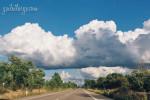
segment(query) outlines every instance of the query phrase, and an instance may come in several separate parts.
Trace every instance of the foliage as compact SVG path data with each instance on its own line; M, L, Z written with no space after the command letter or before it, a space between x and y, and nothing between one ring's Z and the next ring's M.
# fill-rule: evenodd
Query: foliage
M95 88L96 86L96 82L93 80L85 80L85 82L84 87L87 88Z
M47 85L49 85L47 86L53 89L54 88L58 88L62 86L63 82L61 79L60 75L58 73L54 73L54 74L51 79L52 80L49 80Z
M54 74L50 80L46 81L46 86L51 89L62 88L75 88L78 86L74 83L69 81L70 82L63 82L59 74L58 73L54 73Z
M93 88L106 89L110 89L122 87L126 87L130 84L129 83L126 77L120 74L114 73L107 75L107 77L99 77L96 81L92 80L85 80L85 82L84 87L89 88Z
M44 78L43 78L45 75L44 71L41 69L34 69L30 70L30 72L29 76L30 76L27 80L27 84L26 84L30 89L35 88L41 88L44 84Z
M0 63L0 82L1 86L3 84L4 86L2 87L6 87L14 90L18 89L31 88L31 89L37 87L37 86L40 87L44 84L44 71L35 67L31 61L27 61L19 58L15 56L11 56L9 59L9 62L5 63L4 62Z
M1 62L0 65L0 92L2 93L6 91L6 89L10 89L14 90L21 89L25 90L28 89L32 91L32 89L36 89L37 88L39 89L43 87L50 88L50 89L57 88L75 88L78 86L74 83L69 81L70 82L63 82L59 74L55 72L50 81L49 79L46 82L44 78L45 74L43 70L36 67L31 61L27 61L19 58L15 56L11 56L10 58L9 56L9 61L7 62Z
M148 93L150 90L150 77L146 77L145 79L144 77L144 88Z
M147 95L145 94L139 94L127 88L119 88L118 90L113 93L113 98L116 100L147 100Z
M106 78L106 81L104 82L105 84L105 88L109 89L122 87L123 85L123 87L126 86L124 87L128 86L128 83L129 85L127 78L126 80L126 76L125 78L122 74L112 73L113 74L109 74Z
M76 84L73 82L70 81L68 82L63 83L63 88L77 88L77 84Z
M127 76L128 80L130 84L130 88L136 91L143 91L144 89L143 87L144 83L144 79L143 81L144 77L144 73L136 71L133 71L132 74Z
M134 70L131 74L125 75L114 73L110 74L105 77L99 77L96 81L94 80L85 80L84 86L90 88L96 88L101 89L105 92L101 93L105 95L113 98L116 100L147 100L147 93L146 95L145 91L148 92L150 91L150 71L148 70ZM116 91L110 91L111 88L111 90L116 89ZM143 92L141 93L139 95L139 92Z
M92 88L107 89L112 89L124 87L127 87L135 91L140 91L138 92L145 91L150 91L150 71L148 70L136 70L134 71L130 74L128 75L124 75L116 73L109 74L105 77L99 77L96 81L94 80L85 80L84 85L84 87L88 88Z

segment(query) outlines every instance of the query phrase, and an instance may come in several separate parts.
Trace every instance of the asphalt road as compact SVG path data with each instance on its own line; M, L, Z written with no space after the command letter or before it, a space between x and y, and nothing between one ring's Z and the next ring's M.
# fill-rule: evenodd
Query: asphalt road
M107 98L101 95L93 93L94 92L90 92L83 89L77 89L73 90L65 90L67 91L53 93L36 96L23 98L21 99L17 99L20 100L113 100L108 98Z

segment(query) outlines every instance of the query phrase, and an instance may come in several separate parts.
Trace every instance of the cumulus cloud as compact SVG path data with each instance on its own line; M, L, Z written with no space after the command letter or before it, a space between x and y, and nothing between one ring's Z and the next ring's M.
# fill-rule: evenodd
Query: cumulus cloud
M92 67L82 68L81 70L81 74L82 74L84 78L90 78L88 79L93 78L91 79L96 78L94 79L101 77L105 77L109 74L114 73L118 73L127 74L131 73L132 69L125 68L121 67L117 66L119 67L108 67L101 66L97 67Z
M75 31L76 35L76 37L75 44L78 56L76 64L77 62L79 65L80 66L97 66L101 65L106 66L119 66L117 65L124 66L128 66L128 65L132 66L136 59L130 54L130 50L128 50L127 45L124 44L120 42L120 41L116 35L116 26L115 22L111 21L105 21L107 22L102 21L94 20L87 24L82 26L77 30Z
M116 34L121 42L123 43L132 42L137 39L140 35L145 34L149 34L150 32L150 19L146 21L144 21L143 26L143 28L136 28L133 32L132 30L125 32L121 31L117 31L117 34Z
M103 21L93 20L87 24L84 25L80 27L80 28L75 31L76 35L76 36L78 39L82 39L83 37L87 38L89 37L87 36L96 35L94 36L98 39L99 38L104 38L102 37L106 34L114 34L112 33L116 32L116 25L114 21L105 21L107 22ZM86 35L87 37L85 37Z
M150 32L150 19L146 21L144 21L143 26L144 24L144 29L147 30L149 30Z
M150 40L150 34L146 34L148 35L140 35L133 43L129 44L134 47L133 50L136 51L136 55L139 59L139 61L141 61L143 63L150 63L150 44L149 46Z
M61 79L64 80L69 80L67 79L71 78L71 76L68 72L62 71L60 74Z
M150 63L150 44L149 46L150 40L150 19L146 21L144 21L143 26L143 28L137 28L133 31L124 32L120 31L117 32L118 37L120 41L121 42L125 44L125 46L126 44L128 48L133 56L135 56L135 58L136 58L138 62L137 63L141 62L146 63Z
M47 32L43 29L36 23L27 23L12 29L12 31L8 33L3 36L0 36L0 54L7 56L12 55L16 55L23 58L31 60L39 66L46 66L43 68L47 68L74 67L97 66L122 66L133 67L142 60L143 62L150 63L150 45L149 47L150 39L150 20L145 21L142 28L136 28L136 29L124 32L120 30L117 30L117 27L114 21L110 20L111 21L105 21L93 20L86 24L78 28L80 29L75 30L75 37L69 37L66 35L59 36L55 36L52 32Z
M14 54L21 57L32 60L34 62L39 65L46 66L66 66L73 62L74 59L73 59L76 54L76 51L73 45L73 39L69 37L66 35L60 36L56 36L49 32L44 31L38 24L26 23L25 25L19 26L15 28L9 33L5 35L0 37L0 43L1 47L0 49L0 53L4 55L10 55Z

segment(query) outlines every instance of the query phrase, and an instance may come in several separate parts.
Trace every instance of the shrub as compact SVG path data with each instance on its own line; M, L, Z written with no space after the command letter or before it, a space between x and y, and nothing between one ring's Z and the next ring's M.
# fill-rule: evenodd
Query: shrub
M147 100L147 95L144 93L140 94L133 91L127 88L120 88L119 90L113 93L113 98L116 100Z

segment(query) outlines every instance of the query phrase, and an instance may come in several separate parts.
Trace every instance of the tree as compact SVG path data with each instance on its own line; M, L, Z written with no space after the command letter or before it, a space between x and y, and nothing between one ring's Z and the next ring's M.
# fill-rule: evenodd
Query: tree
M105 82L104 80L104 85L105 87L110 89L115 88L121 87L124 86L128 86L129 83L128 82L127 78L121 74L116 73L112 73L112 74L107 75Z
M136 91L143 91L144 90L143 85L144 87L144 73L142 72L137 71L133 71L132 74L127 76L130 86L130 88Z
M41 69L33 68L35 69L31 69L30 71L28 79L27 77L27 82L26 86L30 89L32 90L34 88L41 88L44 84L44 78L45 74L43 70Z
M94 80L85 80L84 83L84 87L87 88L96 88L96 81Z
M29 61L26 61L19 58L15 56L11 56L9 59L10 74L11 78L12 78L12 82L11 85L12 85L11 87L15 90L19 88L25 88L28 83L27 83L28 81L27 80L30 76L29 77L30 73L30 70L36 67L31 63L33 62Z
M68 82L63 83L63 88L76 88L77 86L78 85L73 82L70 81Z
M2 84L6 87L8 88L12 86L12 82L13 80L11 68L9 63L3 62L1 62L0 65L0 82L1 86Z
M43 70L38 68L37 69L31 61L24 60L19 58L15 56L11 56L10 58L9 56L9 60L8 62L4 62L0 63L0 90L2 90L1 88L5 87L4 86L4 85L8 87L7 88L14 90L21 89L26 90L30 89L32 92L32 89L36 88L40 88L39 89L46 85L49 87L54 88L74 88L78 86L76 84L72 82L68 82L64 83L63 82L59 74L55 72L50 81L45 81L44 78L45 74Z
M0 65L0 83L1 85L4 81L5 82L6 79L8 75L7 76L8 73L8 69L9 71L7 63L5 63L1 62Z
M144 80L144 88L148 93L150 90L150 77L146 77Z
M105 79L106 81L105 77L99 77L97 80L96 84L98 88L105 89L104 85Z
M9 59L10 72L10 76L12 76L12 81L11 85L13 86L10 86L14 88L12 89L25 88L30 88L32 91L32 88L41 88L44 84L44 78L45 74L43 70L35 67L31 61L27 61L19 58L15 56L11 56Z
M53 88L58 88L62 86L63 82L59 74L58 73L54 73L54 75L53 75L51 80L49 82L50 87Z

